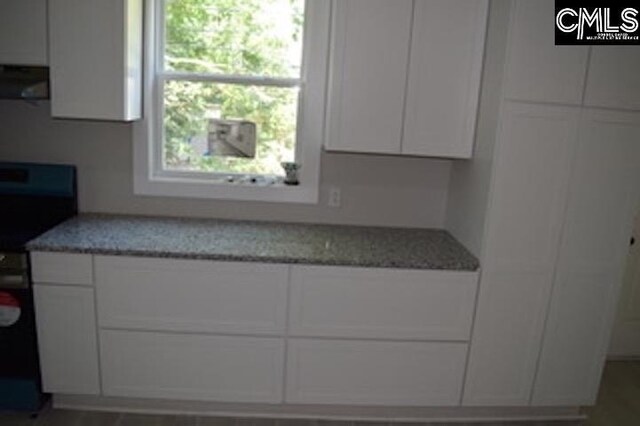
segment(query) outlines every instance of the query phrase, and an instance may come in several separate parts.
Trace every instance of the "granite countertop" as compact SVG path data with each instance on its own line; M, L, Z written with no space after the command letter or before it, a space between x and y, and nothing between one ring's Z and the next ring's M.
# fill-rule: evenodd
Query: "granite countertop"
M63 223L28 243L27 248L32 251L42 251L173 258L255 262L419 269L456 270L473 271L479 268L478 260L445 230L319 225L238 221L85 214Z

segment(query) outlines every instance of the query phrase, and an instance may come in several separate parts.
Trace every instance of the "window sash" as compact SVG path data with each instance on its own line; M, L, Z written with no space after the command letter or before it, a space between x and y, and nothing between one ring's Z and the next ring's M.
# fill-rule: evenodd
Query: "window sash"
M167 71L165 66L166 38L166 0L160 0L160 7L156 8L156 20L159 24L156 28L155 71L156 97L155 102L156 112L160 118L156 123L155 134L159 137L159 141L152 144L152 153L156 167L155 174L162 177L173 178L190 178L204 180L219 180L229 176L268 177L272 175L246 173L187 171L179 171L167 170L165 159L165 136L164 121L165 113L164 92L166 81L185 81L265 87L296 88L300 89L297 108L298 108L295 149L294 157L297 162L302 152L302 144L300 134L300 127L302 120L302 100L305 83L303 78L277 77L256 75L200 73L173 71ZM305 60L308 46L303 42L302 62L300 72L301 76L307 75L307 61ZM308 4L305 8L305 33L307 25L306 21L308 14Z
M236 84L277 87L289 87L302 86L303 83L302 78L268 76L258 75L236 74L198 73L176 71L167 71L165 62L166 44L166 0L160 0L160 6L156 11L157 15L156 20L161 24L157 26L156 45L156 76L175 80L212 82ZM305 51L307 47L303 41L302 48L303 50L301 55L300 74L302 76L306 75L306 70ZM306 32L306 21L308 14L308 5L305 4L305 22L303 26L303 33ZM302 40L307 40L304 36Z
M220 171L207 172L199 171L182 171L170 170L166 169L165 152L165 131L164 124L165 110L164 95L166 82L175 80L186 81L200 81L225 84L224 83L258 86L265 86L291 88L300 87L297 105L298 110L296 127L294 161L298 161L302 152L302 141L300 127L303 119L302 115L303 84L301 79L277 79L269 84L253 84L254 79L234 78L233 82L221 80L220 76L202 75L202 79L184 78L175 78L166 74L157 74L155 80L156 88L155 92L156 96L155 106L159 119L155 121L155 134L160 137L157 142L152 144L152 154L154 158L155 174L161 177L176 178L190 178L215 181L231 176L237 177L244 176L260 178L275 176L265 174L224 172Z

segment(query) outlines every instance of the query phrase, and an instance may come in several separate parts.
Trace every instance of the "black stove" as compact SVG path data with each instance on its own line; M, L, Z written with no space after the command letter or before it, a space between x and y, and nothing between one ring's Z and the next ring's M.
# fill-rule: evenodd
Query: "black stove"
M41 390L32 288L29 270L29 256L25 248L26 243L52 227L77 214L76 170L71 166L0 162L0 409L37 412L44 400Z

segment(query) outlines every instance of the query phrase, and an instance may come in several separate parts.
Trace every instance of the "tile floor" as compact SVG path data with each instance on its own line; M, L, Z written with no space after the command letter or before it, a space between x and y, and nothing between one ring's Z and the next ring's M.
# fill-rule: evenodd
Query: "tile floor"
M588 426L640 426L640 361L617 361L615 362L608 362L605 368L599 395L596 406L585 411L589 416Z
M0 413L0 426L412 426L412 424L403 424L391 425L387 423L340 422L282 420L241 419L206 417L170 416L160 416L57 410L49 410L36 419L30 419L23 415ZM596 406L586 410L589 419L584 426L640 426L640 361L617 361L608 363L605 369L600 395ZM479 425L488 426L582 426L581 422L505 422L501 423L480 423ZM455 423L456 426L470 425L470 423ZM428 426L437 425L429 422ZM427 426L427 424L415 425L418 426Z

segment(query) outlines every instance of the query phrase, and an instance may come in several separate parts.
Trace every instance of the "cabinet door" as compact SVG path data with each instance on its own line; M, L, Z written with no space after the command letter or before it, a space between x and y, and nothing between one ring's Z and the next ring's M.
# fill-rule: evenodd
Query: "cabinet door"
M528 101L559 103L578 105L582 103L583 89L588 57L588 46L556 46L554 37L555 7L554 0L517 0L513 4L507 59L508 64L506 80L505 95L508 99Z
M618 109L640 110L640 79L638 75L640 68L640 49L636 46L594 46L591 54L589 70L585 96L585 105Z
M93 289L77 287L46 285L34 285L34 292L36 317L43 388L46 392L76 394L100 394L98 367L97 340Z
M401 141L413 4L413 0L341 0L334 3L334 32L330 90L328 109L328 134L326 144L327 150L399 154Z
M607 111L586 111L582 120L579 145L575 160L557 273L548 317L533 401L534 405L589 405L595 402L613 321L632 228L633 217L640 200L640 114L630 114Z
M0 5L0 64L13 65L28 65L47 66L47 0L1 0Z
M49 36L52 116L56 117L124 121L137 120L141 114L142 58L142 0L49 0Z
M381 342L293 339L288 343L286 402L293 403L326 404L349 404L408 406L450 406L459 404L467 349L467 345L462 343L445 343Z
M577 136L578 109L514 103L505 103L497 141L495 166L487 224L487 233L483 256L483 266L464 397L464 405L525 405L529 403L558 252L572 152Z
M402 154L446 157L470 158L472 155L483 59L488 7L488 0L416 0L415 7L408 83L404 138L402 144Z

